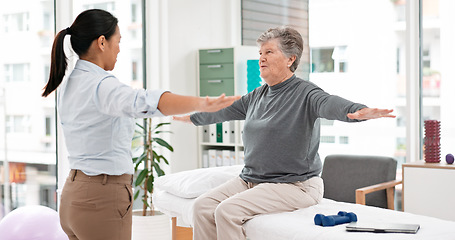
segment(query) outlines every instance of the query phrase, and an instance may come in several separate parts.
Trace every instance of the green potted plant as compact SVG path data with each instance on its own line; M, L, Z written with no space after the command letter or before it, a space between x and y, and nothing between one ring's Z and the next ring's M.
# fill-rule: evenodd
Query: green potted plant
M137 128L133 140L133 152L140 151L140 156L132 158L137 176L133 184L135 189L134 198L135 200L142 194L141 198L143 203L142 210L133 212L133 239L150 239L153 234L158 234L161 236L170 236L169 219L166 215L154 210L151 194L152 195L154 188L154 182L155 178L166 174L159 164L163 163L169 165L169 161L162 154L158 154L157 149L160 148L174 152L173 148L168 142L157 136L162 133L171 133L170 131L162 130L162 127L171 124L168 122L159 123L152 127L152 118L144 119L144 125L136 123ZM154 228L157 230L152 230Z

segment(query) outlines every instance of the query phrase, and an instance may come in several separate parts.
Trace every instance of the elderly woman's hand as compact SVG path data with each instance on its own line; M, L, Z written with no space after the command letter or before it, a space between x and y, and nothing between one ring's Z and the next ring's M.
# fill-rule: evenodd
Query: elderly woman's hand
M389 118L394 118L397 116L390 114L394 110L390 109L386 109L370 108L364 108L359 110L354 113L350 113L346 116L351 119L364 120L374 119L386 117Z

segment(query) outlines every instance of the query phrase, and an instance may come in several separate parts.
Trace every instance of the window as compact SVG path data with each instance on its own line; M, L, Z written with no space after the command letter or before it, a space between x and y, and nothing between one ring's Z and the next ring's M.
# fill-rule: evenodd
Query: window
M133 61L132 64L132 80L135 81L138 79L138 66L137 68L138 63L135 61Z
M357 123L348 123L336 121L331 125L321 123L321 143L319 151L322 160L329 154L383 155L394 157L400 162L405 162L405 148L400 141L400 147L397 139L406 139L406 127L402 123L406 123L406 112L397 109L406 109L406 93L405 82L406 78L403 71L397 71L398 60L400 68L406 66L405 61L397 53L397 49L405 49L406 43L406 35L403 20L402 1L381 0L377 1L347 0L336 1L330 0L309 0L309 43L311 51L311 71L309 79L330 94L337 95L352 101L364 104L370 107L387 108L394 109L398 119L388 119L374 120ZM401 123L396 124L399 118Z
M435 68L432 68L431 63L432 57L431 57L429 48L422 51L422 88L422 93L423 97L439 97L440 93L441 75L437 69L439 68L439 64L435 63ZM434 55L433 59L436 63L438 57ZM437 40L436 42L432 44L437 44Z
M44 72L43 79L43 87L46 84L49 79L50 69L50 64L46 64L44 65L43 74Z
M131 22L134 23L138 21L138 11L137 4L133 3L132 5L131 3Z
M347 136L340 136L339 139L339 143L342 144L349 144L349 137Z
M54 127L50 124L52 123L51 117L47 116L45 119L45 134L46 136L50 136L52 131L51 132L51 128Z
M27 63L23 63L19 64L6 64L4 68L5 72L5 81L8 82L26 82L30 81L30 73L29 75L30 65Z
M30 116L7 116L6 121L6 129L7 133L30 133L31 128L30 127Z
M54 0L18 0L0 2L0 29L1 33L0 42L0 93L4 93L0 98L0 142L0 220L7 213L19 207L27 205L43 205L57 210L56 197L56 172L48 169L55 169L56 163L56 138L53 124L55 101L54 97L43 99L40 95L40 91L44 86L43 75L47 82L51 49L54 31Z
M17 13L7 14L3 16L5 27L4 25L4 29L5 33L20 32L29 31L29 21L30 23L29 17L29 13L27 12L19 12L21 13Z
M347 52L347 46L337 46L336 48L335 46L332 56L333 61L334 59L334 67L335 67L334 71L339 73L346 72L347 70L347 63L348 59Z
M311 48L311 66L312 66L311 70L313 73L330 72L335 72L340 73L347 72L347 46L339 46L332 48Z
M323 143L335 143L335 136L320 136L320 142Z
M308 0L290 1L264 1L242 0L242 45L256 46L256 39L267 29L283 25L288 25L294 28L301 33L304 43L304 48L301 60L299 66L296 71L296 74L303 79L308 80L310 58L308 34Z
M421 92L420 96L421 102L421 138L425 138L424 120L437 120L441 122L441 127L440 132L441 136L440 145L440 151L441 161L445 161L446 154L453 153L455 144L455 112L452 105L455 101L453 91L455 88L455 80L454 82L455 70L453 67L453 57L455 50L453 38L455 31L450 27L453 23L451 16L451 12L455 10L454 6L445 1L435 0L422 0L422 8L421 12L422 26L421 40L422 52L421 66L422 66ZM422 159L424 159L424 155L422 151ZM422 150L424 148L422 139Z
M332 57L334 50L333 48L312 48L311 51L311 60L312 58L311 64L312 68L311 68L313 73L316 72L316 73L327 72L334 72L334 61Z

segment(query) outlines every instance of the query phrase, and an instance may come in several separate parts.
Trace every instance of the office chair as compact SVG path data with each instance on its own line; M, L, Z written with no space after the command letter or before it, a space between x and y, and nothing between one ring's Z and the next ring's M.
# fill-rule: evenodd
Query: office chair
M385 208L394 209L394 192L395 186L403 182L400 180L396 180L396 175L397 161L391 157L377 156L345 155L330 155L325 158L321 177L324 181L324 197L332 200L360 204Z

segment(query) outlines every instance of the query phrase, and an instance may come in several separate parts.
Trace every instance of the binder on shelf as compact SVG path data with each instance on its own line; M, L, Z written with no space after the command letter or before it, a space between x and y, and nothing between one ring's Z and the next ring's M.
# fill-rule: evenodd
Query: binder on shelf
M218 150L214 149L209 149L208 152L208 161L209 159L208 164L209 162L208 167L216 167L216 157L217 153L215 152Z
M210 132L209 127L209 125L205 125L203 126L202 127L202 141L208 143L206 142L210 142L210 135L209 130Z
M229 136L230 134L230 143L234 143L236 142L235 135L236 132L235 123L236 122L232 121L230 123L230 131L231 129Z
M211 143L215 143L217 142L217 138L215 137L217 137L216 124L210 124L209 126L208 124L209 130L209 142Z
M221 150L216 150L216 166L223 166L223 151Z
M223 143L223 124L221 123L217 123L216 126L216 142L219 143Z
M222 122L223 126L223 143L226 144L235 143L235 125L233 121Z
M230 166L231 164L231 152L233 151L229 150L222 150L222 154L223 158L222 165L225 166Z
M209 166L209 155L207 150L203 150L202 153L202 167L204 168L208 168Z
M236 156L235 151L231 151L230 154L230 165L235 165L237 164L236 160Z

